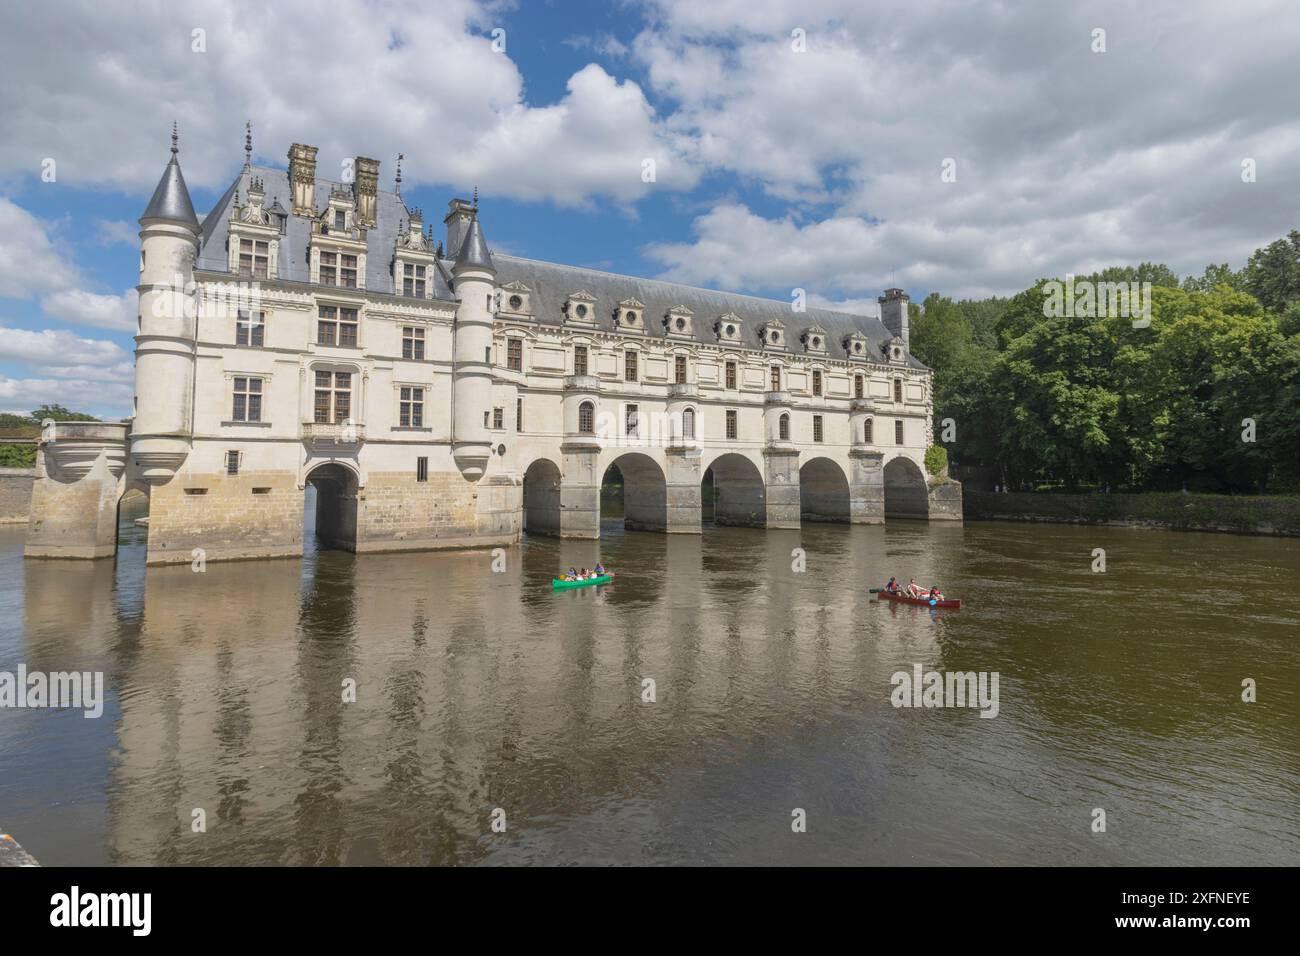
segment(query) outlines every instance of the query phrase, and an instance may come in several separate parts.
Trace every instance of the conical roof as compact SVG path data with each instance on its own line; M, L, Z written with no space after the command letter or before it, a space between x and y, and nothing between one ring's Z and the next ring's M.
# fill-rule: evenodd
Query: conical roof
M167 165L146 209L140 218L141 224L146 220L167 220L182 223L197 230L199 225L178 160L176 147L173 147L171 159Z
M463 267L474 267L487 269L495 272L495 267L476 214L471 220L468 230L455 259L454 265L456 269Z

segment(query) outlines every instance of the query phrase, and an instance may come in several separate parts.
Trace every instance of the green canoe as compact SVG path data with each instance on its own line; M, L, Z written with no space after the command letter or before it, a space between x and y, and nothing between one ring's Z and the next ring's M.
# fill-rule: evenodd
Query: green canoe
M598 577L586 579L569 581L558 579L552 579L552 586L554 590L571 589L594 585L608 584L613 580L614 574L606 574Z

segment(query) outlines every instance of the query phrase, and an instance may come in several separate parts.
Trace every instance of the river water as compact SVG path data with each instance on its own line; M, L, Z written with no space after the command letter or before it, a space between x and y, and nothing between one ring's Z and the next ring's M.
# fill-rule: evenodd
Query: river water
M882 527L814 525L798 531L710 528L700 537L626 532L609 522L599 543L532 538L505 553L501 572L489 552L359 556L329 550L290 560L144 569L142 530L127 525L116 562L24 562L21 528L0 528L0 669L104 671L108 701L99 720L71 710L0 710L0 825L45 864L1300 864L1300 541L1109 528L983 523L952 526L893 521ZM923 670L998 672L998 715L990 719L969 708L894 708L891 674ZM939 584L965 606L949 613L878 603L865 591L893 574ZM619 574L611 588L552 593L552 572L601 559ZM1244 679L1257 682L1257 702L1241 701ZM343 703L343 681L356 681L356 703ZM1093 572L1094 548L1105 549L1106 572ZM194 811L204 811L207 831L193 832ZM793 570L797 547L806 551L806 571Z

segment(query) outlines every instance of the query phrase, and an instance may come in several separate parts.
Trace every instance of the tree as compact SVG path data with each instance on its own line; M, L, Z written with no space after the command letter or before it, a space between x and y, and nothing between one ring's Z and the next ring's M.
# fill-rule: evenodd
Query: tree
M48 419L67 422L82 421L92 422L100 420L96 417L85 413L73 412L59 404L44 404L32 412L32 418L38 422Z
M1253 295L1270 311L1281 313L1293 302L1300 300L1300 231L1292 230L1285 239L1279 239L1252 254L1244 270L1244 288Z

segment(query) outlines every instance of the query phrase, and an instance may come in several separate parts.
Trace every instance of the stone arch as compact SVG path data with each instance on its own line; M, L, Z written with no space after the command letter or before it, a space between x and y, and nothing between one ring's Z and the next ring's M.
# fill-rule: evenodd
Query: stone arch
M702 478L702 485L705 492L713 491L713 518L716 525L766 527L766 490L762 470L747 456L736 453L723 453L714 459L706 469Z
M357 548L358 498L359 479L353 468L342 462L332 461L314 466L305 476L305 485L311 487L315 501L313 527L318 545L321 549L335 549L355 552Z
M849 523L851 510L849 481L842 467L829 458L817 457L804 462L800 469L800 509L802 519L810 521Z
M616 467L623 477L623 517L624 527L629 530L665 531L668 525L667 504L667 482L664 470L651 456L637 452L630 452L618 456L608 463L602 473L602 480L611 467Z
M561 529L561 471L558 465L548 458L539 458L531 463L524 472L522 493L523 529L526 533L553 536L559 536Z
M884 465L884 508L886 517L929 519L928 485L920 467L908 457L899 454Z
M116 544L120 548L125 544L139 545L144 543L147 538L147 527L151 498L150 493L152 485L140 480L123 481L117 502L115 518L116 524Z

